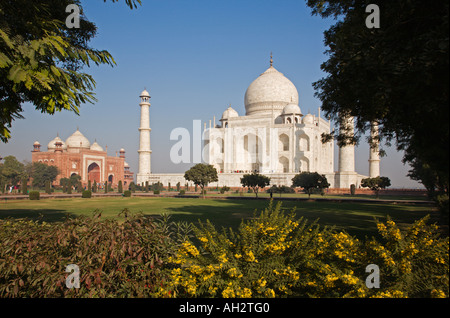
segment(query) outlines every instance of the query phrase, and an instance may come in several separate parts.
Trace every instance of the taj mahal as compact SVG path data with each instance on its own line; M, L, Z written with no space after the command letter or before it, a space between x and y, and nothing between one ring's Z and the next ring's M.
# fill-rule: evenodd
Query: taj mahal
M325 175L332 188L349 188L352 183L358 187L362 179L368 177L355 172L355 145L347 145L339 148L338 168L334 168L334 142L321 143L321 133L330 133L331 123L320 116L320 107L317 116L303 113L299 104L299 94L294 84L273 66L272 55L269 68L257 77L248 87L244 97L245 115L241 116L231 105L225 110L217 124L215 116L209 122L209 127L204 123L203 131L204 149L203 161L214 166L218 173L218 182L208 185L213 187L218 186L241 187L240 179L245 173L258 172L271 178L271 185L292 185L291 179L297 174L304 171L315 172ZM170 184L174 185L179 182L183 185L188 183L184 178L184 173L154 174L151 169L150 129L150 95L146 89L140 95L141 116L140 120L139 167L136 180L138 184L160 182L164 185ZM380 162L378 147L371 147L369 154L369 177L380 176ZM353 118L348 118L345 129L353 131ZM376 124L373 124L371 133L374 138L378 132Z

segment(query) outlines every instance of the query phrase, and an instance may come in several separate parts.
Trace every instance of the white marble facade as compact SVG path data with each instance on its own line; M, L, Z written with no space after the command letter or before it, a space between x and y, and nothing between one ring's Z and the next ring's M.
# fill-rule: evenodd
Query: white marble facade
M214 166L219 174L219 181L209 186L222 186L239 187L241 175L255 171L271 177L271 184L290 186L292 177L299 172L317 172L326 176L332 187L349 188L351 183L359 186L361 179L367 177L357 173L355 169L354 146L348 146L339 150L339 171L334 171L334 142L321 143L321 133L330 133L330 122L320 117L320 108L318 116L303 113L300 108L298 91L293 83L274 67L271 59L269 68L254 80L247 89L244 100L246 114L240 117L238 112L230 106L223 113L217 125L214 117L212 125L207 130L206 125L203 134L205 150L204 161ZM139 170L137 182L162 182L166 187L169 182L173 187L178 181L182 185L187 183L182 174L152 174L149 164L151 155L149 136L142 135L150 132L147 122L141 118L141 143L139 153ZM371 152L370 165L378 165L378 168L370 167L379 174L379 161L375 154L376 149ZM143 143L142 137L149 141Z

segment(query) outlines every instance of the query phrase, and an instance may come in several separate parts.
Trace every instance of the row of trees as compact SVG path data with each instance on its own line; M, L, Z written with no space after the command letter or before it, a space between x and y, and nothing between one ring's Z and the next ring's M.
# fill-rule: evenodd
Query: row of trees
M35 188L44 189L47 183L52 183L56 178L59 172L57 167L38 162L27 162L23 163L19 161L13 156L6 156L3 163L0 163L0 186L2 192L6 192L11 187L16 187L20 184L26 186L32 179L31 185Z
M322 191L330 186L325 175L314 172L302 172L292 177L292 184L290 188L285 186L272 186L269 190L270 193L287 193L294 192L293 188L300 187L310 196L315 191ZM195 184L201 187L203 199L205 194L204 188L210 183L219 181L218 180L217 170L212 165L204 164L197 164L187 171L184 176L186 180L191 181ZM251 188L258 198L258 191L270 185L270 178L255 172L251 174L245 174L240 180L243 187ZM376 192L377 198L380 189L383 189L390 186L390 179L386 177L377 177L375 178L367 178L362 180L361 185L363 187L367 187Z

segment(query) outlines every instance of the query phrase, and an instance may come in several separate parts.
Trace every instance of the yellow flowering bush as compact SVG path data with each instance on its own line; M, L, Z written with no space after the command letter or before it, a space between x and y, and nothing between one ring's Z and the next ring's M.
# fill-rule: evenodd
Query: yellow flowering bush
M427 225L428 216L417 221L404 231L400 230L397 224L388 217L386 224L378 223L377 227L381 238L377 240L373 238L365 243L361 262L377 264L382 274L383 288L374 294L374 297L416 297L448 297L449 293L448 287L449 259L449 242L448 237L442 238L435 224Z
M168 284L175 297L221 297L225 298L252 297L424 297L448 297L448 239L440 238L436 225L426 225L426 218L416 222L405 231L401 231L389 217L385 223L377 222L379 237L361 241L345 232L319 227L315 222L309 223L302 218L297 219L294 212L286 214L281 211L281 202L274 206L272 202L258 217L243 221L237 231L223 229L219 231L208 221L195 229L195 241L185 241L169 261L172 267ZM379 288L369 289L366 285L366 267L369 263L379 265L381 283Z
M174 267L171 271L172 287L175 291L175 296L189 297L275 297L293 295L298 295L298 291L305 283L300 272L300 267L307 263L315 264L313 257L320 228L314 223L309 225L303 219L297 220L294 212L287 215L281 212L281 203L274 207L271 202L269 207L262 212L260 216L247 221L242 222L237 232L230 230L217 231L209 221L201 225L195 230L198 246L199 254L187 252L186 246L192 246L192 242L186 242L181 245L174 257L170 259ZM196 283L196 288L189 287Z

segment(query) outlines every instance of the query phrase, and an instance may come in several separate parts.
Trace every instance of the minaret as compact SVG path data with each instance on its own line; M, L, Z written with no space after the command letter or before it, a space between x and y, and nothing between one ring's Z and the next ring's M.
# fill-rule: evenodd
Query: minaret
M376 122L372 122L371 125L371 133L370 137L372 145L370 145L369 156L369 177L372 178L380 176L380 165L379 146L378 127L378 123Z
M150 94L145 90L140 95L141 103L140 101L141 112L139 132L140 132L140 146L138 151L139 155L139 170L137 174L137 183L142 185L144 183L149 180L149 177L151 173L151 159L150 138L150 134L151 130L150 125L149 111L150 105Z
M355 171L355 146L352 144L348 144L339 148L339 165L338 178L336 186L339 188L349 188L351 184L356 184L356 179L357 175ZM354 135L354 117L346 117L341 124L340 130L344 132L345 134L350 135Z

